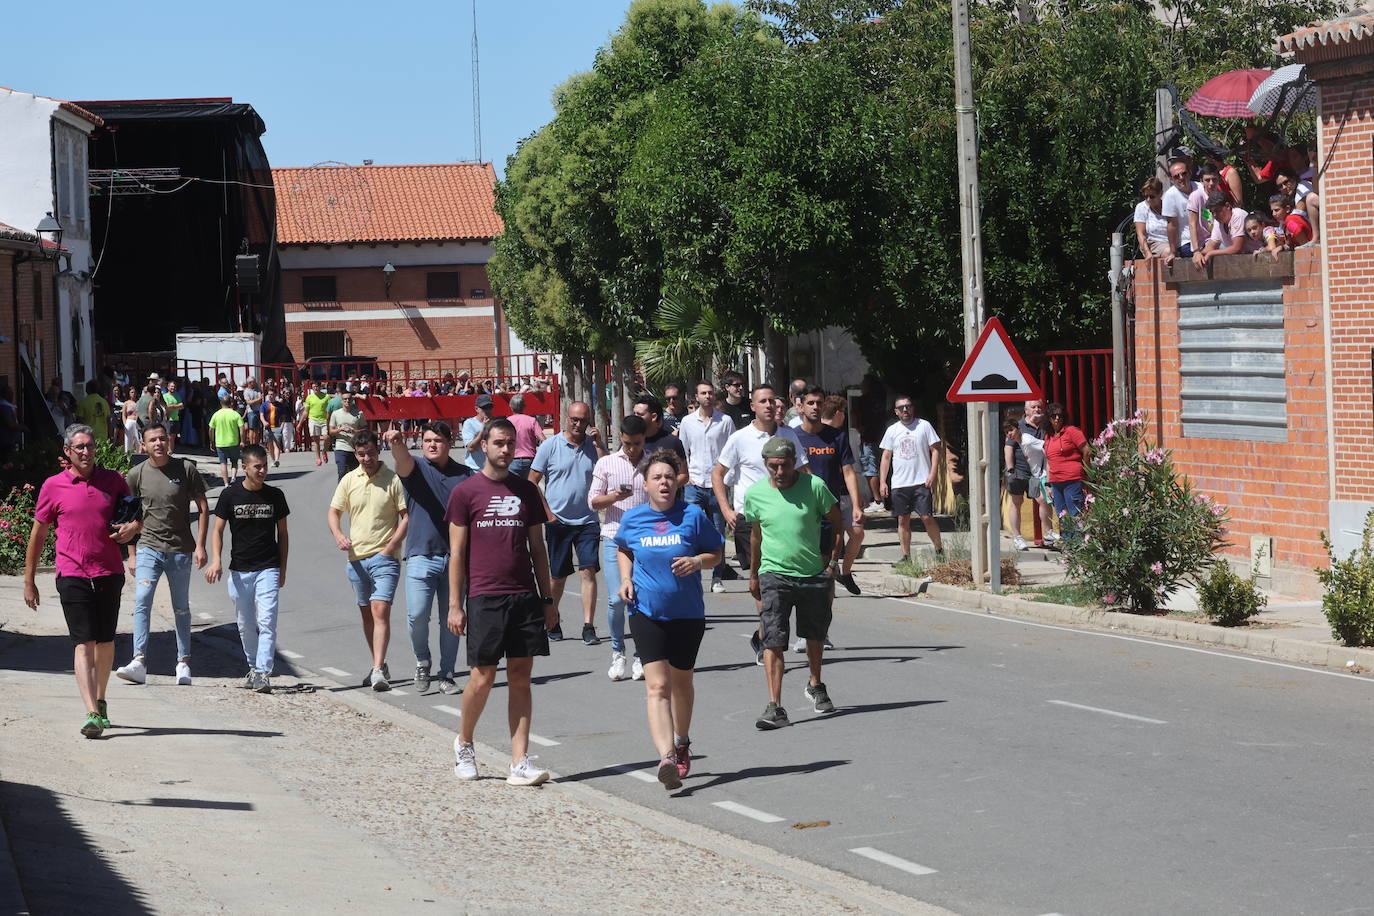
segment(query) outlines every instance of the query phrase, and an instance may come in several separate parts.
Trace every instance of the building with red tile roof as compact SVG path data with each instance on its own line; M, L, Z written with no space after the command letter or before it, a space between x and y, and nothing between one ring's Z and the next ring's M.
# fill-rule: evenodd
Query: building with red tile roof
M500 358L525 349L510 333L498 303L492 297L485 267L503 225L494 208L495 171L489 162L418 165L322 165L272 169L277 205L277 238L281 259L288 345L297 359L365 354L387 362L407 362L412 377L432 376L453 360ZM393 365L392 376L407 370Z

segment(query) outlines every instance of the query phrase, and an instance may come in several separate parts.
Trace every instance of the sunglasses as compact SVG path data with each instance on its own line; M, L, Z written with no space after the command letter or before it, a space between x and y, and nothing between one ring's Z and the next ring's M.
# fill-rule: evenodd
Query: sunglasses
M895 410L909 410L913 409L913 404L900 404L895 406Z

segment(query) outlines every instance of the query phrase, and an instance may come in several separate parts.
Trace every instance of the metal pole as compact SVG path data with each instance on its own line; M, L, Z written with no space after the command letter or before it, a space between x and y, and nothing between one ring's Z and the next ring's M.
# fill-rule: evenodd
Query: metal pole
M968 0L955 0L952 4L959 178L964 312L963 320L966 356L971 352L984 322L984 312L976 118L972 80ZM975 482L986 467L981 431L985 409L981 404L969 404L967 425L971 563L974 586L980 588L987 568L985 546L988 515L984 506L983 489Z
M1112 311L1112 367L1113 419L1121 419L1125 413L1125 344L1123 299L1121 286L1124 257L1123 233L1116 232L1111 235L1110 266L1110 276Z
M988 553L989 587L991 592L997 593L1001 591L1000 568L1000 534L1002 521L1001 517L1000 462L997 457L1000 453L999 404L991 402L988 406L986 434L988 459L985 481L990 523L988 529Z

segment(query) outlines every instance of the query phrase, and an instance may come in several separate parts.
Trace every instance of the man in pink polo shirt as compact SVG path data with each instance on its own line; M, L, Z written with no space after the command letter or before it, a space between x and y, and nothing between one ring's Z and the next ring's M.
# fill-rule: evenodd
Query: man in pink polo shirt
M509 466L509 472L523 478L527 478L537 450L545 437L541 426L537 420L523 413L526 401L521 393L510 397L509 403L512 414L507 418L515 428L516 432L514 457Z
M126 480L118 472L95 466L96 441L90 426L73 423L64 432L63 451L70 466L44 481L39 491L25 563L24 601L35 610L40 600L35 578L37 564L52 524L57 523L56 562L56 587L74 646L74 671L87 715L80 732L88 738L98 738L110 724L105 696L114 656L114 641L121 594L125 579L119 544L129 543L141 530L141 522L111 523L121 500L131 495Z

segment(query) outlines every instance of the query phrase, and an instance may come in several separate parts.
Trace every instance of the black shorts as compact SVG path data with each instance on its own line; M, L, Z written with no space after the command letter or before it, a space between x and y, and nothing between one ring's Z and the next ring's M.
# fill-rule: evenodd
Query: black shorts
M635 653L643 664L665 660L676 670L693 670L705 630L705 618L662 620L650 618L638 613L630 613L629 624L635 647Z
M91 642L101 643L114 642L122 589L126 580L123 573L92 578L58 576L56 580L57 591L73 644Z
M555 520L545 524L546 540L551 578L558 579L569 577L576 569L600 569L599 551L600 547L600 524L594 521L581 525L571 525ZM574 565L574 552L577 560Z
M768 648L785 648L790 641L790 613L795 608L797 619L797 635L804 639L824 640L832 619L832 593L833 581L830 576L796 577L766 572L760 575L761 608L760 613L763 645Z
M929 487L923 484L910 487L905 487L894 489L891 494L892 510L893 515L899 517L914 514L921 517L928 517L933 515L932 495Z
M1007 479L1007 491L1009 495L1016 496L1024 496L1028 493L1029 482L1028 478L1011 477Z
M536 594L525 592L512 594L469 596L467 600L467 660L470 667L498 665L505 658L521 658L549 655L549 646L545 624L544 604Z
M734 541L736 557L741 569L746 570L751 569L751 538L752 524L741 515L737 515L733 537Z
M835 533L828 520L822 520L820 526L820 536L819 547L822 558L825 563L829 564L834 545Z

